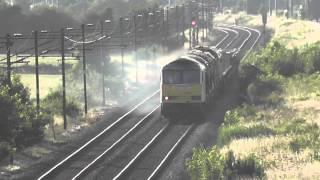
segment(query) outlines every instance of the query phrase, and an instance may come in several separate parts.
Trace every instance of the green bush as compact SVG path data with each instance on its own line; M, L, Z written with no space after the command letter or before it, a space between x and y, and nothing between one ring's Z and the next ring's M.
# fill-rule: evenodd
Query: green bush
M242 158L237 159L234 154L233 151L229 151L225 156L224 171L224 175L225 179L236 179L239 175L242 176L258 177L261 178L265 176L264 168L261 162L254 154L250 154L249 156Z
M304 119L300 118L295 118L293 119L287 120L283 120L284 122L280 124L275 127L275 131L279 134L296 134L296 135L300 134L304 134L314 130L314 129L317 130L318 128L319 127L315 124L311 124L307 123L306 122Z
M12 147L20 147L32 145L34 143L39 141L43 136L43 126L47 123L42 117L36 115L36 109L33 103L30 99L30 93L28 89L24 87L20 80L19 76L13 76L11 85L6 78L0 78L0 137L0 141L4 142L8 142Z
M234 110L232 111L227 111L224 117L224 121L223 124L224 126L228 126L232 125L237 124L240 122L240 118L241 118L239 115L238 111Z
M283 91L281 85L282 77L272 76L268 75L270 76L261 76L253 83L249 86L247 91L249 98L253 104L263 104L276 105L280 104L283 100L281 96L277 95L279 94Z
M240 124L235 124L237 125L222 126L219 128L217 142L218 145L221 146L228 144L232 139L235 139L245 137L249 138L250 137L262 136L266 135L270 135L275 134L274 130L270 128L260 124L247 127Z
M306 69L305 71L310 74L316 72L316 71L320 71L320 42L317 42L317 43L310 45L306 45L302 48L301 49L301 60L302 58L306 65Z
M249 156L242 158L236 158L232 151L227 152L225 155L221 154L219 150L214 146L211 150L206 150L202 148L193 150L193 154L192 159L187 161L187 165L188 173L192 180L208 180L213 179L211 180L224 179L236 179L240 176L249 176L252 178L263 178L265 175L264 168L261 160L257 159L256 155L250 154Z
M303 73L305 65L303 63L302 59L300 59L298 49L296 48L292 50L286 50L286 54L287 53L289 54L283 55L283 58L280 58L276 61L274 61L273 66L273 71L277 73L286 77L289 77L296 74Z
M299 48L289 49L286 48L285 44L282 44L278 41L274 40L258 53L254 53L247 57L247 62L255 65L265 73L268 74L279 74L285 77L290 77L296 74L303 73L307 73L311 74L315 72L320 70L320 42L311 45L307 45L298 49Z
M319 89L320 83L320 72L316 72L318 73L314 73L311 75L296 75L291 78L287 79L287 80L284 84L286 95L297 98L301 99L305 99L319 97L320 95L320 87Z
M63 115L62 90L58 89L57 90L53 90L43 99L42 104L42 110L45 114L58 115ZM81 112L79 103L73 98L67 98L66 105L66 113L68 116L75 117L79 115L80 113Z
M223 158L220 153L218 149L214 146L212 149L208 151L202 148L196 149L193 151L193 155L191 160L187 161L187 166L188 172L192 180L199 180L218 179L222 179L223 175Z
M304 133L298 134L294 139L290 141L289 146L291 150L295 152L299 152L304 149L307 148L309 148L313 150L314 152L314 158L319 158L320 140L320 131L318 126L314 125L309 129L309 130Z

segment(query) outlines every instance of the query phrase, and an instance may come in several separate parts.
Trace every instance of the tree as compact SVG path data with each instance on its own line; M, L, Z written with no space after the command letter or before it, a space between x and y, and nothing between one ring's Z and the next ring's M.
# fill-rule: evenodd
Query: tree
M28 89L24 87L20 80L19 76L13 76L11 85L6 77L1 77L0 80L0 141L9 144L7 149L10 153L11 164L13 161L13 154L16 148L19 148L30 145L40 140L43 136L43 127L47 122L42 120L41 116L37 116L35 112L35 107L33 103L30 99L30 93Z

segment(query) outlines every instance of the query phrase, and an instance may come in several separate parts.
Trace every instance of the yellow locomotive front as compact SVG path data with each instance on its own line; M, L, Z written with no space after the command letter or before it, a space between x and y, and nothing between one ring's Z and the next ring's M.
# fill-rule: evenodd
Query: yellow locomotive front
M205 94L203 90L205 85L203 82L204 78L203 74L203 70L199 64L191 60L185 59L179 59L167 65L162 69L161 92L161 111L162 115L166 116L170 116L188 112L194 113L198 113L202 111L202 107L205 100Z

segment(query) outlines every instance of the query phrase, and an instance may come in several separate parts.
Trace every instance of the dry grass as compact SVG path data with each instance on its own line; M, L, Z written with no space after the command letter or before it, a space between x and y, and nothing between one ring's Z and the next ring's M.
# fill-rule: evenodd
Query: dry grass
M61 79L63 78L59 75L40 75L40 98L44 98L50 91L50 89L53 89L59 86L62 82ZM30 89L31 94L31 98L35 98L36 96L36 79L34 74L21 74L21 80L24 85Z
M289 136L272 136L268 137L244 138L235 140L221 150L225 153L231 150L239 157L243 157L247 156L252 153L263 160L267 166L266 175L268 179L309 179L320 178L320 163L317 161L313 161L311 155L312 151L306 149L300 153L296 153L292 152L289 148L289 143L292 138Z
M298 114L300 117L304 117L307 121L309 123L316 123L319 127L320 125L320 99L319 98L315 99L310 99L303 101L299 101L293 102L290 104L287 105L289 106L298 112Z

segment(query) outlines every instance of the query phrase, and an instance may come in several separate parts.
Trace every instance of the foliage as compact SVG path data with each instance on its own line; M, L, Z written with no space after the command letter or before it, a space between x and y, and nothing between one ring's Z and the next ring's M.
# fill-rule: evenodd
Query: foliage
M314 128L314 125L306 123L306 122L304 119L300 118L292 118L294 119L287 120L283 120L283 122L279 124L274 128L277 133L280 134L300 134L304 134L308 132Z
M62 93L62 90L60 89L55 89L57 90L53 90L43 99L42 104L42 112L45 114L51 114L51 116L56 115L62 115L63 113ZM75 99L71 98L67 98L66 105L66 113L68 116L75 117L79 115L81 111L80 108L80 106Z
M228 151L225 156L224 171L224 177L227 179L232 179L237 178L237 176L241 175L253 177L260 177L260 178L264 177L265 173L264 172L264 168L260 160L254 154L250 154L249 156L243 158L239 158L237 159L234 154L233 151Z
M319 72L308 75L296 75L291 78L287 79L288 80L283 83L284 84L283 88L286 95L289 99L304 99L320 97L320 88L319 90L320 82L320 72Z
M214 180L219 179L233 179L243 175L246 176L263 178L265 174L264 172L264 168L261 162L255 155L251 154L249 156L242 158L237 158L232 151L227 152L225 155L221 153L218 148L214 146L211 150L206 150L202 148L194 150L193 155L191 160L187 161L188 172L192 180L206 180L210 179Z
M268 75L270 76L260 76L258 79L248 86L247 92L250 99L251 103L256 104L263 104L276 105L282 102L282 98L276 94L281 94L282 90L281 82L283 81L281 76L274 75L274 76Z
M222 173L223 169L223 158L216 147L213 147L212 149L208 151L202 148L194 150L193 155L191 160L187 161L187 166L189 174L192 180L197 180L218 179L222 179L223 175Z
M254 64L262 73L258 78L251 80L252 84L248 86L248 95L252 103L259 104L265 103L273 105L281 103L284 100L276 94L281 94L284 89L286 94L292 95L291 92L304 91L302 94L308 94L309 89L301 87L304 83L296 82L306 80L310 88L316 87L317 81L315 81L312 86L312 79L317 79L316 73L319 69L320 60L319 56L320 52L320 42L310 45L306 45L300 48L288 49L278 41L273 41L265 48L259 52L248 56L248 63ZM242 65L241 71L240 71L244 78L251 78L255 76L251 74L252 68L245 68L247 65ZM307 74L312 75L309 77L301 76L301 74ZM313 93L317 93L317 90L312 90ZM290 79L284 79L288 77ZM294 88L299 87L301 88Z
M221 126L219 129L217 141L217 143L220 147L221 146L228 144L232 139L243 138L247 138L259 136L270 135L275 134L275 132L271 128L264 126L266 125L259 124L253 125L248 127L240 124L235 124L237 125Z
M302 134L302 132L298 132L296 137L292 140L291 140L289 145L291 150L295 152L299 152L303 149L308 148L312 149L315 153L314 154L316 158L317 158L319 154L320 144L320 131L319 127L315 124L313 124L306 127L305 126L305 130Z
M30 94L28 89L24 87L20 80L19 76L13 76L11 86L6 78L1 79L0 82L1 86L0 87L0 140L5 142L9 142L10 145L20 147L30 145L36 142L43 137L43 128L47 121L43 120L41 116L36 116L36 110L33 103L30 99Z
M232 125L237 124L240 122L240 119L238 111L227 111L224 117L223 127L224 126L228 126Z
M266 74L279 74L285 77L290 77L296 74L303 73L308 73L310 74L320 70L320 42L315 43L311 45L306 45L300 48L287 49L285 45L276 40L275 40L270 43L263 49L259 52L252 55L248 57L248 62L257 66Z

